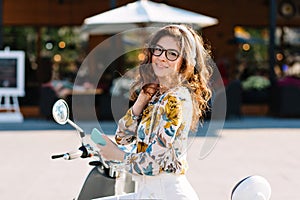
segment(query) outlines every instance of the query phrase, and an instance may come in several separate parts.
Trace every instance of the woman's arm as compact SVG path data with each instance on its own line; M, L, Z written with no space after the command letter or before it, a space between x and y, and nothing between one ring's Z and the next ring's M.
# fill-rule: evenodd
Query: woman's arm
M138 125L138 121L141 115L144 108L148 103L157 90L158 85L156 84L146 84L142 89L137 99L134 104L126 113L124 117L119 120L118 127L115 135L115 139L117 143L117 144L124 145L130 144L136 137L136 130Z
M124 117L120 119L118 123L118 127L115 136L115 140L117 144L122 145L126 145L131 143L135 140L136 136L136 132L138 124L138 116L140 116L142 111L145 106L150 100L155 93L157 89L158 85L156 84L146 84L142 89L137 99L132 108L127 111ZM106 141L106 145L102 146L101 145L97 145L101 152L102 156L109 160L117 160L124 161L125 152L119 149L116 144L111 141L105 134L103 137Z

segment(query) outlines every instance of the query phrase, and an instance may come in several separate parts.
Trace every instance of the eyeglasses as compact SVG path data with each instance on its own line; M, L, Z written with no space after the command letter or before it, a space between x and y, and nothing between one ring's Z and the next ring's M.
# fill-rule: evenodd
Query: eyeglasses
M175 61L179 56L180 55L178 51L174 49L165 49L159 45L154 45L156 46L152 46L150 49L153 55L158 57L162 55L163 52L165 52L165 54L166 58L170 61Z

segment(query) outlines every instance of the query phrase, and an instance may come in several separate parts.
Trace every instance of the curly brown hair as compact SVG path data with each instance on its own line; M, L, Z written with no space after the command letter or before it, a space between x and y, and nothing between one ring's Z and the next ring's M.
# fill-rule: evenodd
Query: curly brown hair
M141 89L144 84L156 82L157 79L151 65L152 51L151 53L150 47L156 45L157 43L162 37L169 36L176 40L181 50L182 62L179 72L180 78L179 84L188 88L190 91L193 101L194 108L192 130L196 129L199 120L203 120L205 114L209 108L209 101L212 95L212 93L209 82L212 72L213 67L215 64L210 56L211 52L208 46L204 46L203 38L190 27L186 25L168 25L158 30L150 39L143 50L145 58L139 66L139 75L131 88L131 100L135 100L137 97L137 91Z

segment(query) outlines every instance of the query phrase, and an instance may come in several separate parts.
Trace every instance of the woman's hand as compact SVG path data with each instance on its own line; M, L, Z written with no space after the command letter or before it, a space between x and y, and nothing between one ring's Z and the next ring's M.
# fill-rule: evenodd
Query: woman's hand
M152 96L156 93L158 88L159 88L159 85L155 83L148 83L150 84L145 84L142 88L142 89L137 99L132 108L132 110L133 114L137 116L141 114L143 109L147 103L151 100Z
M124 151L120 150L114 142L104 134L102 134L103 139L105 139L106 143L107 144L103 146L99 144L97 144L98 149L99 147L100 153L106 160L117 160L123 162L125 153Z
M153 83L147 83L149 84L145 84L142 88L142 89L141 93L144 95L147 95L149 100L150 100L155 93L156 93L158 88L159 88L159 84Z

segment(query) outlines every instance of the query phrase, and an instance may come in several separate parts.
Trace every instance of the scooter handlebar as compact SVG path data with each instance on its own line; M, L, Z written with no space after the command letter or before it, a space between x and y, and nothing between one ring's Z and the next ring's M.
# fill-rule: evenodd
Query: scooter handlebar
M52 155L51 158L54 159L60 158L64 157L64 154L60 154L58 155Z
M76 159L82 156L85 153L81 150L76 150L78 151L69 152L64 154L52 155L51 157L52 159L63 158L66 160L71 160Z
M71 160L76 159L82 156L83 154L84 153L80 150L72 152L70 152L65 154L63 158L66 160Z

